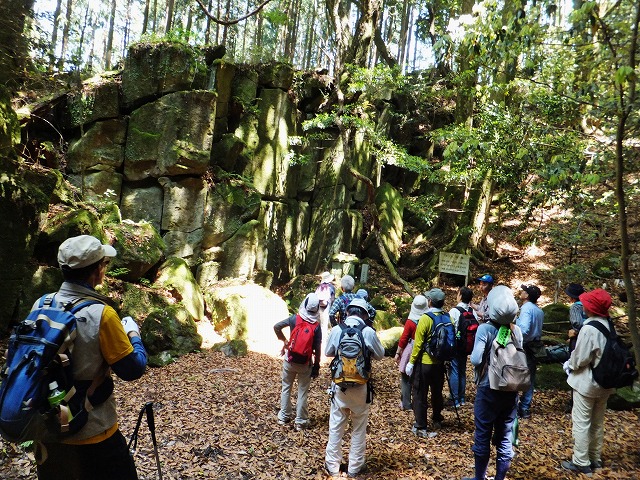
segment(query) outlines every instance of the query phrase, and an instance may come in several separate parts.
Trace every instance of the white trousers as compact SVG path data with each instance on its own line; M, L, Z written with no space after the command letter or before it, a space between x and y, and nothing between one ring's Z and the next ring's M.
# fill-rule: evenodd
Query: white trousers
M335 393L330 407L329 434L325 457L325 463L328 471L332 474L338 473L342 459L342 450L343 438L349 418L351 418L352 429L349 453L348 472L352 474L357 474L365 464L366 432L370 407L366 402L367 385L346 388L343 393L339 387L333 386Z
M572 432L574 440L574 448L572 460L574 464L581 466L589 466L591 462L601 460L601 454L603 445L604 429L604 418L609 394L598 398L586 397L574 390L573 395L572 422Z
M311 365L291 363L284 359L282 371L281 406L278 416L279 420L287 422L291 420L293 416L292 411L291 392L296 376L298 380L298 394L297 398L295 424L304 424L308 423L308 396L311 380Z

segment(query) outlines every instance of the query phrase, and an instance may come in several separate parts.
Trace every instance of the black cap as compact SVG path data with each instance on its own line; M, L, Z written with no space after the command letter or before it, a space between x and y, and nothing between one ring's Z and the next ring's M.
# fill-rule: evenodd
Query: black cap
M523 284L522 286L521 284L521 289L527 292L530 301L534 303L536 302L541 295L541 290L535 285L527 285Z

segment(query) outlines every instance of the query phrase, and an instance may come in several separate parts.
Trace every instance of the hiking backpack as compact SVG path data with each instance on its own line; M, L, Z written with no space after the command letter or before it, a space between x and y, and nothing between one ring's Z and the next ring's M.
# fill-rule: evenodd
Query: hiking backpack
M362 331L366 326L363 322L355 326L351 326L341 323L338 326L341 330L336 356L332 361L330 366L333 382L340 387L346 387L360 385L367 383L369 379L371 371L370 355L365 343Z
M313 324L306 321L298 314L296 317L296 322L295 326L291 332L287 350L287 361L299 364L308 364L311 360L313 349L313 343L315 332L318 327L318 323Z
M515 336L512 326L501 325L496 336L491 344L488 359L488 373L490 388L494 390L517 392L527 391L531 384L530 372L527 363L526 354L523 348L521 335Z
M461 307L455 307L460 311L460 315L456 332L457 350L460 355L470 355L473 350L476 334L479 324L470 306L467 310Z
M54 293L42 296L37 305L23 321L14 328L9 340L5 364L0 372L0 433L7 441L20 442L31 440L55 439L68 434L76 433L86 423L88 414L85 407L86 393L87 388L80 388L74 383L71 356L76 335L76 312L92 304L103 303L94 299L80 298L62 305L57 302ZM51 408L48 401L49 383L55 381L66 394L60 405Z
M611 321L608 320L610 330L608 330L599 321L593 321L584 324L595 328L601 332L607 338L600 361L596 367L592 367L592 373L594 381L604 388L620 388L632 385L638 375L636 368L636 363L633 354L617 334Z
M319 304L321 308L326 308L330 303L332 298L335 293L335 288L332 284L328 283L321 283L317 288L315 292L319 299Z
M430 336L429 335L427 350L430 356L439 361L448 361L454 358L456 354L456 331L448 313L442 311L438 314L426 313L433 320L433 324Z

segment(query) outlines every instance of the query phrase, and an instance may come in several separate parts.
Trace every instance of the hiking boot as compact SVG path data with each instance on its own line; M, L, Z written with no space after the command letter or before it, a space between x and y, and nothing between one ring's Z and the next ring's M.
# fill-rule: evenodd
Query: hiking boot
M325 462L324 468L325 466L325 470L330 477L333 478L340 478L340 471L334 472L330 471L328 466Z
M442 429L443 425L443 422L439 421L433 421L433 430L438 430Z
M519 410L518 413L518 417L521 419L527 419L531 418L531 414L530 410L526 409L527 410Z
M421 438L429 438L429 433L426 428L424 429L418 429L415 425L412 429L412 433L418 437Z
M290 419L282 419L278 418L277 423L280 425L285 425L291 421Z
M575 464L571 461L561 461L561 465L563 469L578 473L581 473L591 477L592 474L592 468L589 466L580 466Z
M603 464L602 460L593 460L595 461L591 461L590 466L591 469L594 470L603 468Z

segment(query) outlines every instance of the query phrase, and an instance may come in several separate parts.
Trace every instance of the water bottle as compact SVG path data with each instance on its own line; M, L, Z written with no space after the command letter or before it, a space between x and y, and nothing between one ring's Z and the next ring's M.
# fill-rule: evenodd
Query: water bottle
M52 408L56 407L61 403L67 393L63 390L60 390L56 381L52 381L54 382L49 383L49 387L50 391L48 398L49 403Z

